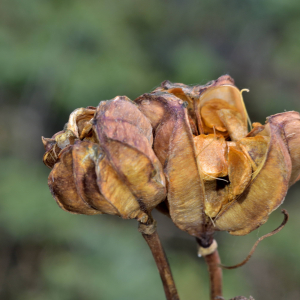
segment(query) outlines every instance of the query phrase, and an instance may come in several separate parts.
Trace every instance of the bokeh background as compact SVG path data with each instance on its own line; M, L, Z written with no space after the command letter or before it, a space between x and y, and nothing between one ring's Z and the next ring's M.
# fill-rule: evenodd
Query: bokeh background
M0 299L11 300L133 300L164 299L163 288L150 252L137 230L136 221L125 221L111 216L89 216L71 215L59 209L49 192L47 184L48 168L42 164L43 149L40 136L50 137L63 128L71 111L78 107L95 106L102 100L125 94L133 100L141 94L150 91L165 79L188 84L203 84L228 72L234 79L239 88L250 88L250 93L243 94L252 121L264 122L267 116L286 110L300 110L300 0L206 0L153 0L149 1L133 0L120 1L90 0L2 0L0 12L0 236ZM290 212L290 220L283 231L261 243L249 263L240 269L224 271L224 295L226 299L239 295L252 296L257 300L275 300L300 299L300 203L300 183L290 189L283 206ZM158 223L158 230L167 253L182 300L209 299L208 275L203 260L196 256L196 246L193 238L180 231L165 217L155 213ZM217 234L221 258L224 264L236 264L244 258L258 237L274 229L281 223L283 217L278 209L271 216L267 224L245 237L233 237L226 233Z

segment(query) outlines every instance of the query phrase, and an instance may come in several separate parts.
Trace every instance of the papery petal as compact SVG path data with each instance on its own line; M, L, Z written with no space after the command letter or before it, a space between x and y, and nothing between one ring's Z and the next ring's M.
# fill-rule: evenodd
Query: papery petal
M50 139L49 139L42 137L42 140L46 150L46 152L43 157L43 161L45 165L52 169L57 161L58 161L59 155L62 150L63 149L70 145L73 145L76 139L72 131L68 130L64 130L57 133Z
M92 207L98 210L103 213L112 215L119 214L116 208L106 199L100 193L99 188L97 184L97 177L95 167L96 162L104 158L104 154L99 146L91 142L87 141L78 142L73 146L72 151L73 165L74 175L74 179L78 194L80 195L82 199Z
M227 151L227 145L225 141L223 136L219 136L210 134L212 135L201 135L194 137L194 141L196 150L196 155L198 166L202 173L202 179L207 180L214 180L218 177L223 177L228 175L228 167L225 155Z
M276 125L283 129L285 140L287 144L291 158L292 162L292 172L290 181L288 186L290 186L296 182L300 179L300 113L293 111L289 111L291 112L286 112L274 115L267 118L268 122Z
M252 166L253 170L254 171L258 170L257 169L263 162L267 153L270 141L270 137L269 136L265 136L257 135L258 136L244 138L237 141L237 145L241 148L243 152L248 158Z
M131 191L126 183L122 179L119 175L106 157L97 160L96 164L97 183L101 193L117 210L120 216L125 219L135 218L139 215L143 217L143 221L146 221L148 217L145 213L141 211L140 206L136 198Z
M189 123L186 109L182 100L171 94L158 92L160 93L145 94L138 98L136 101L140 109L149 119L155 130L154 147L155 152L164 166L164 170L168 183L168 201L171 218L179 228L186 231L190 234L196 236L200 236L204 229L205 223L204 206L204 187L200 177L196 159L195 146L194 147L193 137ZM156 110L160 112L160 115L155 114Z
M247 127L245 125L240 113L235 110L229 109L221 109L217 111L218 115L225 128L226 128L229 134L231 141L236 141L246 136L248 132Z
M166 197L165 179L162 170L161 164L154 153L152 147L153 138L151 125L149 121L139 110L135 104L125 97L117 97L114 99L100 104L97 110L94 123L94 129L103 148L107 156L120 176L121 176L135 196L139 201L140 205L145 207L145 209L150 211Z
M290 156L286 145L282 139L282 130L272 124L267 124L264 130L269 131L271 139L269 144L269 148L264 161L252 182L239 198L223 208L219 215L215 218L216 229L229 231L232 235L244 235L259 227L266 222L270 213L274 210L282 203L287 192L292 168Z
M213 218L218 214L222 207L224 205L228 202L229 198L229 183L226 179L220 178L217 179L208 181L204 181L205 193L205 213L211 218Z
M74 213L92 215L102 213L94 209L83 200L79 195L77 191L74 179L73 166L72 149L72 145L63 150L60 154L60 159L55 165L48 178L48 184L51 192L54 197L61 208L67 211Z
M79 108L73 111L70 115L69 120L67 124L67 129L72 131L77 138L80 138L81 133L83 129L86 125L93 117L96 110L95 108L91 107L87 108Z
M252 173L252 169L251 164L249 160L245 154L237 149L238 148L230 145L228 153L228 175L230 183L229 188L230 200L235 199L238 195L242 194L251 181Z
M227 102L221 99L220 99L215 98L208 101L202 106L201 111L201 115L206 125L207 126L211 128L215 127L217 130L222 131L227 131L227 129L224 125L219 116L218 111L224 109L231 111L237 112L237 111L234 106L231 105Z

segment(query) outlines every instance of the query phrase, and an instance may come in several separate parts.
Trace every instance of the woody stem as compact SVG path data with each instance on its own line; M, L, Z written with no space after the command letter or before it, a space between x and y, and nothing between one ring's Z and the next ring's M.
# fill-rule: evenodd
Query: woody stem
M197 241L199 246L198 253L199 256L203 256L207 265L209 273L210 281L210 300L223 299L222 294L222 272L221 263L217 248L217 242L210 237L203 240L197 239Z
M166 297L167 300L179 300L179 296L175 284L171 271L168 261L162 246L158 235L156 231L151 232L147 232L147 230L141 230L141 225L139 230L142 234L144 238L149 246L157 266L163 285Z
M221 299L222 295L222 270L220 267L220 259L217 248L214 252L204 257L206 263L208 268L210 279L210 294L211 300Z

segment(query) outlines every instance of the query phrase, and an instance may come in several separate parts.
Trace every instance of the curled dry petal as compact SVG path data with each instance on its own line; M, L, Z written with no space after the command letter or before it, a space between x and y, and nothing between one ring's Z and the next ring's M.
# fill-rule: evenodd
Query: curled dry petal
M153 92L167 92L172 94L186 102L188 113L190 117L197 126L199 133L203 133L207 134L212 133L216 133L225 137L230 136L231 140L236 140L247 135L247 114L241 92L234 84L234 80L228 75L224 75L216 80L212 81L205 85L188 86L180 83L172 83L169 81L164 81L161 86Z
M175 224L181 229L186 231L190 234L196 236L200 236L204 229L205 224L204 203L204 186L199 173L196 157L196 151L186 109L182 100L171 94L167 93L156 92L151 94L146 94L135 100L143 114L150 120L155 132L154 146L154 150L163 165L168 184L168 203L171 217Z
M252 169L250 161L247 157L242 151L238 150L236 146L230 146L228 153L228 175L230 183L229 201L235 199L239 195L243 193L246 188L249 184L252 176Z
M67 129L73 132L76 137L79 138L83 129L87 124L93 117L96 109L92 107L88 107L90 108L79 108L73 111L70 115L69 120L67 124Z
M162 166L152 149L153 138L151 125L149 121L127 97L117 97L110 101L103 102L98 106L93 126L99 141L116 170L121 176L140 203L146 210L150 210L162 201L165 197L165 179L162 172Z
M148 120L128 98L118 97L112 100L101 103L97 110L92 108L75 110L71 115L66 130L55 136L49 141L44 139L47 149L60 146L57 158L54 162L54 167L49 176L49 186L54 197L62 208L73 213L92 214L103 213L117 215L125 219L135 218L142 222L147 222L151 210L165 198L165 182L162 172L162 167L152 149L152 127ZM67 133L75 140L71 143L64 143Z
M287 145L291 158L292 162L292 170L291 177L289 183L289 187L300 179L300 146L299 148L300 142L300 113L293 111L287 112L281 113L271 116L267 120L268 122L282 128L283 136L284 141Z
M254 122L251 132L247 131L247 115L241 93L234 85L232 79L228 76L222 76L218 80L211 82L205 86L187 86L166 81L152 93L143 95L135 100L139 108L150 121L154 131L154 151L164 167L164 171L168 184L168 195L167 200L171 218L178 227L199 238L216 230L225 230L235 235L244 235L255 229L267 221L268 215L282 203L289 185L299 179L300 164L299 160L300 154L292 137L297 138L298 133L296 128L300 120L299 113L292 116L275 115L269 118L267 126ZM292 120L289 124L288 119ZM292 176L290 181L291 169Z
M287 147L281 137L282 131L280 128L268 122L265 129L269 133L270 139L268 150L262 163L259 168L259 172L254 173L251 183L241 196L224 208L215 219L216 228L219 230L225 230L234 235L244 235L250 232L265 223L270 213L278 207L283 201L288 189L288 185L290 178L292 165Z
M56 134L50 139L42 138L45 148L44 163L53 169L49 177L49 185L53 195L62 208L75 213L94 214L101 213L114 214L126 219L134 218L146 223L153 207L162 206L179 228L200 239L208 240L215 230L225 230L234 235L244 235L265 223L270 213L282 203L289 186L300 179L300 114L295 112L288 112L268 117L266 126L255 122L252 129L248 134L247 123L248 118L241 93L230 76L226 75L203 86L192 86L166 81L152 93L140 96L134 103L125 97L117 97L112 100L101 102L97 108L92 107L76 109L71 115L65 130ZM166 197L166 186L165 177L167 181L167 202L163 202Z
M74 213L88 214L89 215L97 214L102 213L94 209L84 201L78 194L74 178L73 167L72 146L69 146L61 152L59 161L55 165L49 176L48 180L48 184L51 192L53 196L61 208L67 211Z
M201 171L202 175L202 179L207 180L214 180L218 177L224 177L228 175L228 165L225 156L227 152L227 145L223 136L218 136L211 134L209 135L201 135L194 137L194 141L196 150L196 154L198 166Z
M63 149L70 145L74 144L76 137L72 131L68 130L57 132L51 139L42 137L42 141L44 145L46 152L43 157L43 161L45 165L52 169L57 161L60 153Z

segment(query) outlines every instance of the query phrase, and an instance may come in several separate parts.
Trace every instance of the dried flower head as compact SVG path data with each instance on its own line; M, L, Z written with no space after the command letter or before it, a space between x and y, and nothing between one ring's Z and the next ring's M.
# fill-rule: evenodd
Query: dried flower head
M203 86L188 86L167 81L163 82L161 86L149 94L144 94L135 100L143 114L149 119L154 130L154 151L164 167L164 171L168 185L167 203L171 218L178 227L208 244L212 243L212 235L215 230L223 230L228 231L234 235L245 235L265 223L270 213L282 203L288 188L299 176L299 164L293 162L294 175L291 176L292 165L291 154L295 161L299 156L294 140L290 140L290 145L287 144L283 128L280 124L279 116L270 117L264 126L258 123L253 124L254 128L248 134L247 125L247 114L241 92L234 84L234 80L226 75ZM295 123L285 124L288 132L293 131ZM299 123L299 114L294 112L296 119ZM295 154L289 153L292 147Z
M125 97L117 97L112 100L103 102L96 108L92 107L76 109L71 115L64 131L57 133L50 139L42 138L46 151L44 158L44 162L48 167L53 168L49 176L48 184L53 195L60 207L72 213L89 214L99 214L103 213L117 215L125 219L137 219L143 223L147 223L152 209L158 204L165 199L165 181L160 163L152 149L152 128L149 121L138 109L135 104Z

